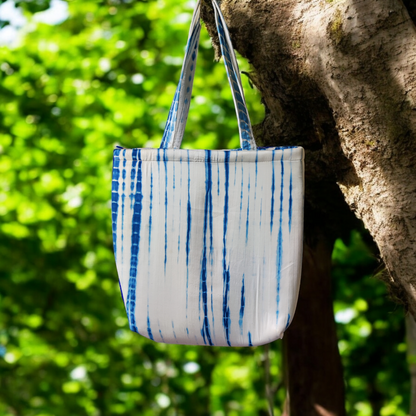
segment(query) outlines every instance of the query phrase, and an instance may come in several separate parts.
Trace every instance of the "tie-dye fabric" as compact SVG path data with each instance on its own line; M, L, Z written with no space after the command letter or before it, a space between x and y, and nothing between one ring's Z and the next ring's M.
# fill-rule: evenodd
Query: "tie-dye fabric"
M193 17L189 34L185 56L180 78L169 114L160 148L179 148L182 140L188 115L193 85L199 41L201 25L200 24L200 0L198 0ZM240 140L241 148L245 150L255 150L256 146L248 113L246 106L238 65L224 18L215 0L212 1L215 14L215 19L218 31L221 49L228 78L232 93L236 111L240 136Z
M183 128L178 128L178 113L186 121L188 107L183 103L186 98L179 85L170 113L161 149L131 149L117 148L114 152L112 195L112 218L114 250L121 289L131 329L155 341L168 343L225 346L252 346L264 344L281 337L293 318L299 290L302 253L303 213L303 166L304 152L302 148L256 148L246 107L232 47L225 47L222 52L229 55L225 59L239 117L241 150L185 150L176 148L182 140ZM221 42L230 42L226 26L215 0L213 0ZM197 43L193 37L199 17L199 5L193 19L188 46Z

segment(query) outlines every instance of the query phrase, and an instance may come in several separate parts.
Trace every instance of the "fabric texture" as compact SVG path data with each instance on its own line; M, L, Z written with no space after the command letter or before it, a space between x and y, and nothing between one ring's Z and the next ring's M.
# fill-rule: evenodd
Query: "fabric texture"
M119 148L114 151L112 198L113 243L121 290L131 330L158 342L200 345L231 346L256 346L281 338L293 318L299 290L302 256L304 171L303 166L304 152L302 148L256 148L239 75L238 67L225 23L217 3L213 3L225 63L234 99L239 126L241 150L189 150L179 149L188 115L200 28L198 3L193 17L182 74L169 115L160 149L129 149Z

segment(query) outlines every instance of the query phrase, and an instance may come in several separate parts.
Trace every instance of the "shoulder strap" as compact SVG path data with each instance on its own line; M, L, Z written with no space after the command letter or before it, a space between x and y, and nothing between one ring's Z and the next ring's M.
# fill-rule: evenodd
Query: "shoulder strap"
M180 79L175 94L170 110L160 148L179 148L181 144L189 111L190 102L192 94L193 82L196 64L201 26L200 21L200 0L198 0L193 16L188 38L186 51ZM255 150L256 146L246 105L237 61L225 21L216 0L212 0L215 14L215 18L222 52L230 86L232 91L239 126L240 142L241 148L245 150Z

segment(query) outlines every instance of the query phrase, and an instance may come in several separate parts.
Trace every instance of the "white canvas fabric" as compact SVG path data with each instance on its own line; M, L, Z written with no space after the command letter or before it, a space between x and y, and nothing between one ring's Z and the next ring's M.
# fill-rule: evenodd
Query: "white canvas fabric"
M237 65L224 20L215 0L213 0L219 34L228 74L234 97L240 130L241 150L179 150L186 121L192 87L189 71L194 71L199 33L199 3L194 14L183 70L160 149L115 149L114 154L112 198L113 243L120 286L131 329L155 341L168 343L225 346L254 346L270 342L281 337L293 318L299 290L302 254L303 214L303 149L299 147L287 148L256 148L246 107Z

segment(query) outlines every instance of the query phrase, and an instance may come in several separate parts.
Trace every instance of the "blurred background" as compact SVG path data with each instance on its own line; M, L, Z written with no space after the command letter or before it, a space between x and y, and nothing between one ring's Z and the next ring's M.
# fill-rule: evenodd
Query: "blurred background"
M210 348L157 344L130 331L119 290L113 255L110 208L112 152L116 145L131 147L158 147L181 67L194 1L174 0L83 0L0 1L0 416L212 415L217 416L268 415L266 387L272 392L275 415L281 415L285 396L280 341L274 342L267 348ZM410 398L410 387L403 307L391 301L383 283L373 276L379 266L364 230L355 230L347 241L337 240L333 254L333 287L334 309L344 369L348 415L406 416ZM237 123L223 63L215 63L209 37L203 28L192 103L183 148L235 148L239 146ZM264 113L260 96L242 74L252 124L261 123ZM250 72L248 62L239 60L241 71Z

